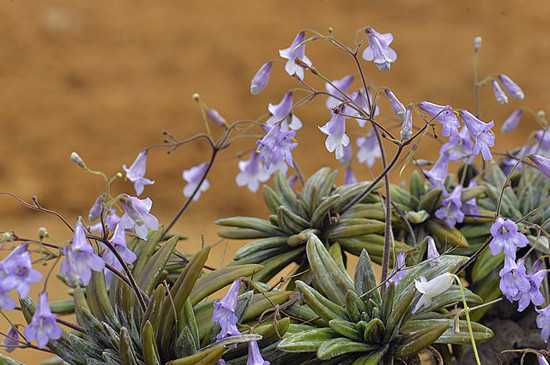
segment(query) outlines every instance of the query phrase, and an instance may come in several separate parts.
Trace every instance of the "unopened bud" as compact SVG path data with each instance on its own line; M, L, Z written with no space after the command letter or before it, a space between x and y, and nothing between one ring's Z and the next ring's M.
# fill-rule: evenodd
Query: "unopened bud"
M267 86L269 79L273 61L269 61L263 65L252 79L250 88L251 94L256 95L258 94Z
M199 101L200 99L200 95L198 93L194 93L192 96L192 97L195 101Z
M81 167L84 168L86 168L85 164L82 158L76 152L72 152L70 158L70 159Z
M222 117L217 110L211 108L207 110L207 116L215 123L221 127L227 127L227 123L225 119L225 118Z
M508 103L508 98L500 86L498 82L494 79L491 80L491 81L493 88L494 94L496 99L499 104L503 105Z
M385 93L388 98L391 107L394 113L401 118L404 118L406 109L405 108L402 103L401 103L390 89L384 89Z
M404 122L403 122L400 134L401 140L404 141L410 139L412 135L412 106L409 105L405 111L404 116Z
M101 213L103 206L104 198L104 194L101 194L96 200L89 212L89 216L88 218L90 222L92 222L100 218Z
M519 100L521 100L524 98L524 94L522 90L512 79L507 76L503 74L499 74L498 77L503 86L505 90L510 96L515 98Z
M504 122L501 128L502 133L507 133L513 131L517 126L521 118L523 113L521 108L514 110L511 114Z
M48 236L48 232L46 228L44 227L40 227L38 230L39 239L41 240Z
M474 48L475 52L479 51L479 50L481 46L482 41L482 37L479 36L474 38Z
M6 241L12 241L14 237L13 236L12 232L4 232L3 235L3 240Z

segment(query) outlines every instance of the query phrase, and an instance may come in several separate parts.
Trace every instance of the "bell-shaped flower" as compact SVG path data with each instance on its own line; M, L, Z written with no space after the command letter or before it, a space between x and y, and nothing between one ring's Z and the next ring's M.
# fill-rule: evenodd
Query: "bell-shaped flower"
M542 305L545 301L544 297L540 291L540 286L547 274L546 270L542 269L542 260L538 259L531 268L527 277L530 284L530 288L526 291L521 291L518 295L518 311L523 311L531 302L536 306Z
M433 166L431 170L428 171L423 169L423 173L429 178L431 187L433 189L442 189L444 195L447 195L447 192L444 183L448 173L448 169L449 155L446 153L442 153L439 158Z
M365 31L367 35L369 46L364 51L362 57L367 61L373 61L379 70L389 70L391 66L391 63L395 62L397 58L396 52L388 46L393 42L393 35L390 33L381 34L377 32L369 26Z
M183 195L188 198L192 196L196 189L197 191L193 199L193 201L197 201L200 197L201 193L209 189L210 185L209 181L206 179L203 180L203 176L204 177L208 168L208 163L205 162L200 165L192 167L188 170L184 170L182 174L184 180L187 181L187 185L183 189Z
M474 144L466 127L462 127L459 133L452 134L449 138L449 142L443 144L440 149L440 155L446 152L449 156L449 160L456 162L463 161L469 164L474 160L473 148Z
M119 222L121 218L121 217L116 214L116 209L112 208L110 209L104 213L105 219L105 225L107 229L111 232L114 231ZM90 231L94 231L98 232L103 233L103 227L101 222L97 222L97 223L89 227Z
M221 300L215 301L213 305L215 308L213 314L212 321L220 324L221 329L220 333L215 337L220 340L229 336L235 336L241 334L236 326L238 319L235 313L240 285L241 285L241 281L238 279L233 282L225 296Z
M29 244L19 244L0 264L0 279L3 283L4 287L14 288L22 299L27 298L30 290L30 285L40 282L43 278L43 274L32 268L31 256L27 249Z
M251 94L256 95L260 93L267 85L269 80L270 74L272 67L273 62L272 60L265 63L254 76L251 82L250 90Z
M264 360L260 352L259 347L257 343L257 341L249 341L248 346L248 356L246 365L270 365L270 362Z
M412 108L410 105L406 110L403 119L403 123L401 128L400 135L402 141L405 141L411 138L412 134Z
M250 159L246 161L239 161L238 165L241 172L236 176L236 182L238 186L247 186L250 191L255 192L257 191L261 182L265 182L269 179L271 175L270 171L266 169L262 162L258 153L254 151L251 155Z
M357 152L357 160L361 163L365 163L369 168L373 166L376 161L376 159L381 157L381 152L379 144L373 129L370 129L367 133L365 137L358 137L356 140L356 145L360 148Z
M332 84L327 82L325 85L325 88L330 96L326 99L326 107L331 110L334 108L347 101L347 93L350 88L354 78L352 75L347 75L341 79L332 81Z
M523 100L524 96L524 94L521 88L511 79L507 76L503 74L499 74L498 77L503 86L505 90L510 96L519 100Z
M393 267L392 271L388 280L386 283L387 287L392 282L393 282L397 285L403 277L405 277L407 273L406 263L405 258L406 260L406 254L403 252L399 252L397 256L397 265Z
M278 165L285 160L289 166L294 167L291 151L299 144L293 141L296 133L294 130L283 131L278 123L272 127L264 123L264 127L267 131L266 135L255 143L258 147L257 151L260 155L260 159L264 162L266 168L270 169L272 165Z
M136 191L137 196L141 195L144 189L144 186L154 184L154 181L144 178L146 171L146 161L148 153L148 150L142 150L138 155L136 159L132 165L128 168L123 164L123 168L126 172L126 178L134 183L134 187Z
M19 340L19 334L16 329L12 326L8 331L7 334L2 342L1 348L7 352L11 352L21 345L20 341Z
M481 152L484 160L492 160L492 155L489 147L494 147L495 136L491 129L494 125L494 122L485 123L480 120L467 111L462 109L459 113L472 138L474 139L475 143L473 148L473 152L476 156Z
M299 45L305 41L305 32L301 31L296 37L292 43L289 48L280 50L279 51L280 56L288 60L285 65L285 69L289 75L296 75L302 81L304 77L304 68L296 63L295 60L297 59L309 66L313 65L309 58L305 54L305 45Z
M349 97L353 101L354 105L348 104L344 109L343 113L350 116L355 118L360 127L364 127L367 121L365 117L370 116L371 112L370 106L373 104L373 98L371 94L366 92L362 87L357 92L353 92ZM376 104L373 116L376 116L380 114L380 108Z
M433 297L440 295L447 291L451 286L454 280L453 275L447 272L447 273L442 274L429 281L427 281L425 277L420 277L419 280L415 279L415 287L422 295L412 312L415 313L423 307L426 307L430 305Z
M345 171L344 181L344 185L347 185L357 183L357 180L354 173L352 168L350 167L352 166L348 166Z
M385 87L384 91L389 100L390 106L395 114L399 117L403 119L405 115L406 110L404 106L397 98L391 90Z
M343 107L337 107L332 111L333 115L331 119L323 126L319 128L322 132L328 136L325 142L325 146L329 152L335 152L336 159L341 159L344 154L344 147L348 145L350 141L349 137L345 133L345 121L346 117L341 114Z
M493 87L493 91L496 99L499 104L504 105L508 103L508 98L500 86L497 80L493 79L491 81Z
M473 198L465 202L463 202L462 209L463 213L469 215L480 215L479 207L478 207L477 203L476 198ZM468 185L468 188L472 188L478 186L478 184L476 180L472 179ZM477 219L477 216L476 218L473 219Z
M265 123L271 126L278 124L280 125L283 131L287 131L290 129L297 130L302 127L302 122L292 113L293 99L293 92L288 92L283 98L281 102L275 105L270 103L268 106L268 109L271 114L271 116Z
M158 230L159 223L157 218L150 213L152 202L150 198L140 200L139 198L126 195L124 195L121 202L127 212L121 218L119 223L120 229L127 230L134 229L137 236L146 241L149 230Z
M505 257L505 263L503 269L499 270L499 275L501 278L499 286L502 292L510 302L520 299L520 293L530 291L531 285L527 277L524 261L521 258L516 264L515 260L509 257Z
M541 329L541 336L544 341L548 343L548 340L550 336L550 306L547 306L541 309L537 308L536 309L537 313L538 311L538 316L536 317L536 321L537 327Z
M49 305L47 292L40 292L38 303L36 310L28 327L24 329L24 334L28 342L29 341L36 340L40 348L45 347L50 340L56 340L62 337L62 331L60 327L56 322L56 315L52 314Z
M530 155L529 158L531 161L539 170L542 173L547 177L550 178L550 159L547 158L539 155Z
M465 214L461 211L462 203L461 199L462 191L462 185L457 185L448 197L442 201L442 207L435 211L435 216L438 218L445 221L448 226L452 229L455 227L456 223L460 223L464 220Z
M522 108L517 108L519 109L514 110L510 115L504 122L502 125L501 130L503 133L507 133L512 131L515 130L522 116L523 112Z
M427 242L427 259L434 265L435 265L439 264L440 260L440 255L438 251L434 240L432 237L428 237Z
M496 255L504 251L505 256L515 261L517 247L525 247L529 242L527 238L523 233L519 232L517 225L514 221L500 217L498 217L490 228L490 232L493 238L489 244L490 252L492 255Z
M449 105L443 106L432 103L431 102L423 101L418 104L419 108L427 113L431 117L443 125L442 132L442 136L449 136L454 134L458 134L458 128L460 128L460 123L456 114Z
M121 229L120 226L117 226L111 239L110 242L117 252L122 259L127 263L133 263L137 258L134 252L129 249L126 244L126 237L124 229ZM105 263L110 265L119 271L122 271L123 267L121 263L116 256L107 245L103 245L106 250L105 251L102 257ZM105 270L105 277L107 286L109 286L112 278L113 273L109 270Z

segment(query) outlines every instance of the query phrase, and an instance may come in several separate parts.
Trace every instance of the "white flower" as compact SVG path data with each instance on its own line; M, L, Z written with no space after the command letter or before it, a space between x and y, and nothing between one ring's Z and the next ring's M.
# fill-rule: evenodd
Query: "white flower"
M455 278L451 274L447 272L434 278L428 282L425 277L420 277L419 280L415 280L415 286L418 291L423 294L413 310L412 313L414 313L423 307L426 307L430 305L432 298L443 293L449 289L453 282Z

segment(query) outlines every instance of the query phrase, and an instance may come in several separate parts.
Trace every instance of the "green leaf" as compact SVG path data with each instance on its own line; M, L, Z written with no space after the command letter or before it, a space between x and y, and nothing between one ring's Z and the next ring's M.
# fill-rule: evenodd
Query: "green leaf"
M154 331L152 326L150 322L147 320L142 328L142 345L143 359L146 365L160 365L160 358L156 344L155 339Z
M392 352L396 357L406 357L414 355L418 353L436 341L450 325L446 323L439 323L414 332L397 336L395 340L391 344L394 349Z
M335 319L349 320L346 310L342 307L326 298L317 291L301 281L296 281L296 286L298 290L302 295L304 302L319 316L327 321Z
M344 338L337 338L332 340L324 341L317 351L317 355L318 359L323 360L327 360L340 355L349 353L370 351L378 348L380 346L376 344L371 344L369 345L362 342L357 342L350 339Z
M137 365L138 363L135 352L134 352L132 344L132 340L126 328L122 327L120 333L119 352L121 361L121 365Z
M377 281L375 271L369 255L367 251L363 250L360 255L358 262L355 268L354 281L355 292L360 296L372 290L368 297L373 299L376 303L380 303L381 301L380 293L378 289L373 290L377 285Z
M383 341L385 334L386 329L384 323L378 318L372 318L366 325L364 329L364 341L369 344L379 344ZM361 321L360 324L365 322Z
M166 242L142 267L140 271L135 276L138 285L148 297L149 297L158 284L163 271L169 259L173 252L178 241L178 237L173 237Z
M334 339L339 337L338 333L329 328L319 328L298 333L285 338L279 343L278 348L283 351L288 352L316 352L323 343L328 340Z
M402 332L411 332L423 330L428 327L432 327L436 325L446 324L448 327L434 343L457 344L464 344L466 345L471 343L467 322L466 320L459 320L459 332L455 332L453 319L422 319L420 320L412 320L407 322L402 328ZM493 337L493 332L488 328L476 322L471 322L475 342L483 342Z
M356 324L345 320L334 319L329 321L329 326L336 332L350 339L359 341L363 341L363 335L357 328Z

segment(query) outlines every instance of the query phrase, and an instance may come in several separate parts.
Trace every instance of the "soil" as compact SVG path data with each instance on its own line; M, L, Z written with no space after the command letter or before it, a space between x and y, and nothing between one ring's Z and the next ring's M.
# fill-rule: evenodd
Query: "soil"
M76 150L91 168L113 175L129 164L144 147L162 142L164 129L183 140L205 130L200 111L191 95L197 93L230 122L255 119L267 111L267 103L278 103L286 89L298 86L276 63L269 86L258 96L249 95L249 81L265 61L278 57L278 49L287 48L300 29L309 28L325 33L332 26L336 37L351 44L355 30L368 25L383 33L392 31L398 59L390 71L379 72L372 63L364 66L369 83L391 88L405 104L424 100L474 110L472 62L474 36L484 37L479 59L481 76L501 71L514 79L525 91L524 103L512 99L507 106L497 105L489 85L481 91L483 121L495 120L495 132L512 111L520 106L546 110L550 97L549 74L550 44L550 3L546 1L456 1L354 1L187 1L161 2L120 0L115 2L54 0L46 1L9 1L0 5L0 131L4 137L0 146L0 190L13 193L27 201L35 194L41 205L60 213L73 226L78 216L84 216L104 187L101 179L83 171L68 158ZM209 178L212 186L181 218L174 228L190 237L179 249L191 252L200 246L202 233L206 244L217 242L215 219L235 215L267 216L260 195L236 186L234 179L238 171L236 154L252 146L251 141L224 152ZM147 176L157 182L142 194L154 200L153 212L166 225L183 204L181 171L208 160L209 146L203 142L193 142L167 155L165 148L150 151ZM323 150L324 136L316 128L330 119L322 101L317 101L296 112L306 126L299 134L295 158L305 176L325 165L338 167L332 155ZM0 203L0 231L15 230L21 237L36 238L38 227L45 226L60 243L71 238L71 233L56 217L30 210L6 195ZM355 71L351 60L329 44L309 44L306 52L320 71L333 80ZM497 152L521 145L536 126L533 116L525 115L518 131L506 136L497 133ZM18 350L12 355L27 364L36 364L48 354ZM416 157L434 160L439 144L422 142ZM120 180L113 185L113 193L134 192L131 183ZM51 301L65 297L65 289L52 289L49 285ZM369 170L356 166L358 178L370 178ZM219 266L224 245L210 261ZM227 257L241 244L229 241ZM390 116L388 105L382 100L383 113ZM404 179L394 173L394 182Z

